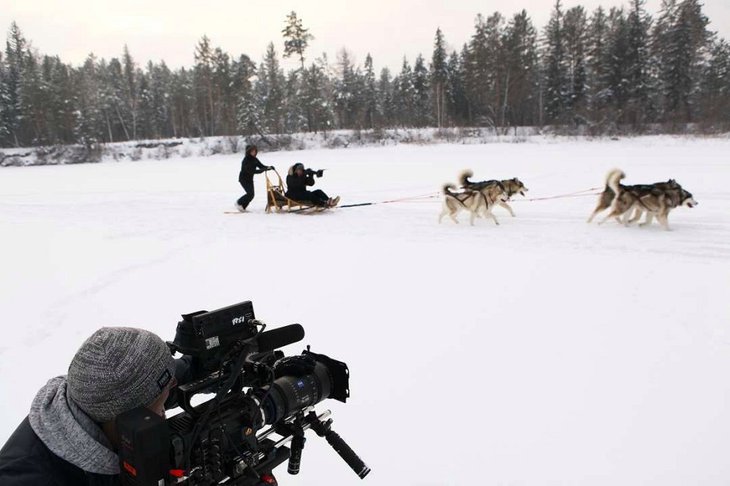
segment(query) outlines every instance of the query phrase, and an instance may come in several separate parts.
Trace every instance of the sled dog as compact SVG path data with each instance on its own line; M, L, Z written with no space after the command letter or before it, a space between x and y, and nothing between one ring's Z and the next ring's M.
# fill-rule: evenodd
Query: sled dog
M445 184L442 189L444 197L442 211L439 217L439 223L441 223L443 217L448 215L455 223L458 223L456 216L461 210L470 212L470 224L473 226L476 217L483 217L490 216L497 226L499 223L492 211L494 205L507 200L507 196L501 184L497 185L491 185L480 190L466 190L455 192L456 186L453 184Z
M474 182L468 179L473 176L472 170L465 170L460 174L459 181L463 190L481 190L487 187L501 185L507 199L498 201L497 204L508 210L511 216L515 216L514 212L508 203L515 194L525 195L528 190L522 181L517 178L502 180L491 180Z
M619 183L625 176L624 172L618 169L613 169L606 176L606 186L599 198L598 204L588 220L590 223L596 215L606 209L610 208L609 213L600 223L612 218L625 225L629 225L638 221L645 212L647 216L642 226L650 224L655 216L664 229L668 229L668 215L671 210L682 205L693 207L698 204L693 198L692 194L685 190L673 179L663 182L627 186Z

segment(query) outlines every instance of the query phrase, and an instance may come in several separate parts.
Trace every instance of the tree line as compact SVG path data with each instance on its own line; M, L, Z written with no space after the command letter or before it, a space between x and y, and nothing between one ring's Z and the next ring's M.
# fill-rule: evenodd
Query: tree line
M681 126L694 122L710 127L727 127L730 122L730 45L710 31L700 0L664 0L655 18L645 10L645 0L631 0L627 6L588 12L581 6L564 9L561 0L556 0L548 23L540 34L525 10L507 18L497 12L488 17L477 15L472 36L459 50L449 50L443 32L437 28L429 60L420 54L411 62L405 56L400 71L377 70L369 53L362 65L354 63L352 54L343 48L332 62L324 55L309 63L305 55L312 37L294 11L285 19L283 56L298 59L298 67L285 72L275 45L270 43L259 65L244 53L235 58L203 37L195 47L193 67L172 70L163 62L138 65L125 45L121 58L99 59L91 53L80 67L65 63L57 56L41 55L25 38L16 22L11 23L4 52L0 52L0 147L229 135L310 132L338 129L477 126L501 127L557 125L609 131L620 126L639 132L655 124Z

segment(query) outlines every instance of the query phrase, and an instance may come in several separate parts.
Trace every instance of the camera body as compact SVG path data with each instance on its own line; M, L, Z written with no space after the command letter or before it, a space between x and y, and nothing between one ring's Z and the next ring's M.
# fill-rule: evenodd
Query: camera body
M318 416L314 411L313 406L329 397L344 402L349 396L349 371L345 363L306 350L300 355L285 357L277 348L299 341L305 336L299 323L264 332L266 326L255 318L252 302L247 301L210 312L202 311L184 315L178 325L175 340L168 343L172 353L179 352L188 357L190 381L179 385L174 392L175 403L184 411L165 420L142 406L118 417L117 426L120 438L121 485L150 486L180 485L201 486L219 484L249 486L261 484L261 478L270 476L273 469L289 458L289 473L298 473L304 430L312 429L326 439L362 478L370 471L330 427L329 412ZM193 406L192 397L213 394L212 398ZM286 446L290 441L295 454ZM274 434L282 437L274 441Z
M316 175L319 178L323 177L324 169L316 170L308 168L306 169L305 170L305 174L308 176L312 176Z

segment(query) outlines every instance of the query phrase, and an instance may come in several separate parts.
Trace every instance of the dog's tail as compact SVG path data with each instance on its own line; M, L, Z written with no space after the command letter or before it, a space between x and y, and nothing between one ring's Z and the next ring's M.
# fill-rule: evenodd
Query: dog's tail
M473 171L469 169L465 169L467 170L462 171L460 175L459 176L459 182L462 187L466 188L473 183L468 179L473 176Z
M613 169L606 175L606 186L609 188L617 195L620 193L619 182L625 178L625 174L622 170L618 169Z
M453 190L457 189L455 185L451 183L446 183L448 184L444 184L442 188L443 194L448 196L452 196L454 195Z

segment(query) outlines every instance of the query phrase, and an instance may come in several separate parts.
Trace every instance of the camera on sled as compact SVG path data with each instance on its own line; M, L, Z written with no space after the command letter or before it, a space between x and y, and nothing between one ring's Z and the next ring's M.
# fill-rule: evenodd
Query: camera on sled
M307 168L306 170L305 168L305 174L308 176L315 176L319 178L323 177L324 169L316 170L311 169Z
M255 486L276 483L271 471L287 460L290 475L299 472L306 431L310 429L327 441L361 479L371 471L351 448L331 428L330 412L316 413L313 406L329 398L344 402L349 396L349 371L346 364L306 349L302 354L286 357L278 348L300 341L304 336L304 329L298 323L267 331L264 324L255 318L252 302L247 301L210 312L201 311L185 315L178 325L174 341L168 343L172 353L178 352L188 357L191 381L181 384L173 391L176 403L183 411L167 420L141 406L116 418L120 447L121 484L125 486L212 485ZM191 402L194 397L208 399L196 405Z

